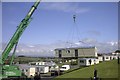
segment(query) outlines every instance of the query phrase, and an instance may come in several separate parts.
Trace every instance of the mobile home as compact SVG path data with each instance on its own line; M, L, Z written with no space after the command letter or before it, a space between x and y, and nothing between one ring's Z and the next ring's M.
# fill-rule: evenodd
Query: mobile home
M97 57L97 48L95 47L73 47L69 48L59 48L55 49L55 56L58 58L63 58L76 57Z
M44 73L48 73L49 71L49 66L36 66L36 72Z
M37 67L33 66L26 64L17 64L15 65L19 66L20 70L28 77L32 76L30 75L34 76L36 71L36 68Z
M103 56L98 56L99 61L103 61Z
M92 65L97 64L99 63L99 59L93 58L79 58L78 60L78 64L81 66L88 66Z
M110 61L111 60L111 56L109 55L103 55L103 61Z

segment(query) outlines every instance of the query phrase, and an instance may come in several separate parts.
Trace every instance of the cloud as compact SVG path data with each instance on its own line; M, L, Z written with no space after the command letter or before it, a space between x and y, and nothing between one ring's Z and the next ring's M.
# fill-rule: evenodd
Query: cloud
M107 42L107 44L110 44L112 46L119 44L117 43L119 42L109 41L111 42Z
M91 30L91 31L86 32L91 35L98 36L102 35L101 34L100 32L95 30Z
M43 45L39 44L34 45L30 44L32 45L26 44L19 44L17 48L16 55L20 55L31 56L47 56L45 55L49 56L53 56L54 58L55 54L54 49L58 48L62 48L71 47L71 45L70 45L71 43L67 44L69 43L65 44L67 43L63 41L58 41L60 42L51 43L53 44L49 44L45 45L47 44L41 44ZM118 42L116 41L100 42L94 39L90 38L85 38L78 42L72 43L73 45L72 48L73 46L78 47L82 47L95 46L97 47L98 53L108 53L113 52L118 49Z
M113 52L118 49L118 42L116 41L100 42L95 39L89 38L84 38L86 39L81 39L83 40L79 41L79 43L74 43L79 47L83 47L81 46L85 47L89 46L93 46L97 47L98 54L99 53L109 53Z
M36 47L32 45L28 45L28 47L32 47L30 48Z
M78 42L74 43L77 45L80 45L80 43Z
M42 9L50 10L54 10L66 12L70 12L78 14L79 13L84 13L90 11L90 9L86 7L80 7L78 3L62 3L58 2L60 3L44 3L42 7Z
M81 40L83 41L81 42L87 43L85 44L89 43L87 44L93 44L97 43L97 40L90 38L85 38Z

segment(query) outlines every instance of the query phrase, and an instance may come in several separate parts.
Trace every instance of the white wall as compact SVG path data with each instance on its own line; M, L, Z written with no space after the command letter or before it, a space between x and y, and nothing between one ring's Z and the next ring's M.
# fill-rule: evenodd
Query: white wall
M49 71L49 67L45 67L44 70L45 68L44 73L48 73Z
M111 56L112 61L114 59L118 59L118 57L116 56Z
M111 61L110 56L104 55L103 58L104 61L110 61L110 59Z
M33 77L35 74L35 67L32 67L28 69L27 75L29 78L32 74Z
M89 66L90 64L89 60L91 60L91 65L98 64L99 62L99 60L94 58L80 58L79 61L79 65L82 66Z
M103 61L103 56L98 56L99 61Z

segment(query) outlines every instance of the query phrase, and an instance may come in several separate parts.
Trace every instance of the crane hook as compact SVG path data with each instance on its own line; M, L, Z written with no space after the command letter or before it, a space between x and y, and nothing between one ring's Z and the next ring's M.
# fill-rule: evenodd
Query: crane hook
M76 15L73 15L74 22L74 24L76 20L74 19L76 19Z

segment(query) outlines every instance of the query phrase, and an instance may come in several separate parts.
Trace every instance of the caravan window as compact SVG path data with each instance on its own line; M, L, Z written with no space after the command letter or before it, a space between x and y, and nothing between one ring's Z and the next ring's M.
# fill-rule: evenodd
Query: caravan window
M70 53L70 50L67 50L66 53Z
M84 60L80 60L80 63L84 63Z
M31 63L31 65L36 65L36 63Z
M44 71L44 69L42 68L40 68L40 71Z
M109 59L109 57L106 57L106 59Z
M66 69L66 67L62 67L60 68Z
M24 72L24 69L21 70Z

